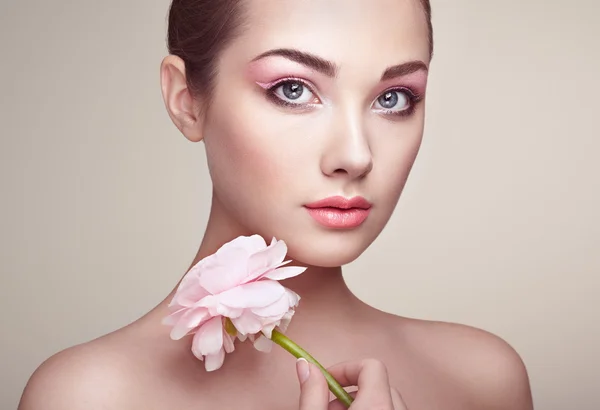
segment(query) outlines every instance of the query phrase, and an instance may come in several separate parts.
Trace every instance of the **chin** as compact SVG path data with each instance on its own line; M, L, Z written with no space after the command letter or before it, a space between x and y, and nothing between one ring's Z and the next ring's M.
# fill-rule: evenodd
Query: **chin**
M386 220L374 219L352 229L333 229L322 227L310 219L291 216L287 213L284 218L272 217L272 215L261 215L257 212L260 217L247 219L243 225L238 222L239 226L243 226L245 231L261 235L268 245L273 237L286 243L288 249L285 260L292 260L299 265L330 268L342 266L350 263L357 259L373 242L380 233L385 225ZM241 212L236 221L243 221Z
M296 263L307 266L324 267L339 267L350 263L357 259L368 247L372 243L375 238L370 235L364 234L359 230L350 232L344 231L319 233L312 235L292 235L287 238L283 238L288 247L288 257L285 259L293 259Z

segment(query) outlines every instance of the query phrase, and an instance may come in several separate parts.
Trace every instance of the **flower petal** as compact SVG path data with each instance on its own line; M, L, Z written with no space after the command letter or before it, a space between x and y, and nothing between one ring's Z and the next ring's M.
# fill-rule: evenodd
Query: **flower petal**
M244 310L245 309L237 308L232 308L228 306L222 304L218 304L216 307L216 311L218 315L229 318L234 318L238 317L243 314Z
M226 255L221 255L221 259L216 257L218 255L210 255L215 257L205 264L200 281L200 285L214 295L215 295L232 288L242 283L247 276L248 271L247 267L249 255L245 249L241 248L233 248L227 250Z
M221 247L217 252L218 253L224 254L227 249L234 248L242 248L246 250L249 254L252 254L266 248L267 246L266 242L263 237L257 234L249 236L240 236L232 240Z
M224 331L223 338L223 345L226 353L231 353L235 350L234 339L232 336L225 332Z
M179 285L173 298L169 305L170 308L178 309L180 307L191 307L201 299L209 294L209 292L201 286L199 276L202 264L202 260L186 273Z
M295 312L294 311L294 310L289 309L291 310L285 314L282 318L277 326L281 332L285 332L287 329Z
M307 269L303 267L285 267L291 260L284 261L287 248L286 243L273 238L269 246L260 235L239 237L225 244L215 253L204 258L191 268L181 281L169 306L170 315L163 321L173 326L171 337L177 340L193 332L192 352L198 359L203 360L207 371L214 371L222 366L226 353L234 352L236 339L244 340L249 339L260 351L270 351L273 344L270 337L275 328L286 330L300 299L297 294L283 287L278 281L297 276ZM224 318L229 318L237 330L237 336L226 333L224 327Z
M273 241L268 247L251 255L248 261L248 276L245 283L258 279L280 265L284 259L287 252L287 247L284 241Z
M206 355L205 362L205 369L209 372L217 370L221 367L224 361L225 355L225 351L222 347L218 352L214 354Z
M272 350L273 344L272 340L269 339L263 335L261 335L256 339L254 343L254 347L259 351L263 352L268 353Z
M286 293L289 299L290 306L294 306L294 307L298 306L300 299L301 299L299 295L293 291L287 288L286 289Z
M255 308L251 309L252 313L258 316L267 318L276 316L280 318L289 311L290 307L290 299L285 292L278 300L268 306Z
M262 277L274 280L282 280L294 277L304 272L308 268L304 267L300 267L293 266L289 267L283 267L277 268L271 271Z
M172 326L176 324L179 320L189 309L187 308L179 308L178 310L174 311L168 316L167 316L162 319L162 324L166 325L170 325Z
M171 331L170 336L172 340L178 340L182 338L195 328L199 326L209 319L209 312L204 308L198 308L194 309L188 309L179 319L174 326Z
M270 280L262 280L235 287L217 296L220 303L231 308L250 308L267 306L275 302L285 294L285 288L279 282Z
M251 255L266 248L266 243L262 237L258 235L240 236L226 243L217 250L217 252L204 258L196 264L192 270L194 274L199 280L202 286L209 292L213 294L217 294L240 283L248 275L247 263Z
M201 355L205 356L215 354L223 347L223 329L222 318L217 316L209 320L200 327L194 336L192 344L192 350L196 356Z
M272 332L277 325L279 324L280 320L281 319L279 319L269 322L269 324L264 326L261 333L271 340L272 337Z
M258 333L261 331L264 325L259 316L255 315L250 311L246 310L240 317L231 319L233 324L240 334L246 335Z

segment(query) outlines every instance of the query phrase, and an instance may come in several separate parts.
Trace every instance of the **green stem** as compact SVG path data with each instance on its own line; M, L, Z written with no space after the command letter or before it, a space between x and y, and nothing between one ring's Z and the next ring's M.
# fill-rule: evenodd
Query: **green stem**
M271 340L283 348L297 358L303 358L317 366L324 375L330 390L347 408L351 405L353 399L326 369L307 352L282 333L276 330L273 330Z

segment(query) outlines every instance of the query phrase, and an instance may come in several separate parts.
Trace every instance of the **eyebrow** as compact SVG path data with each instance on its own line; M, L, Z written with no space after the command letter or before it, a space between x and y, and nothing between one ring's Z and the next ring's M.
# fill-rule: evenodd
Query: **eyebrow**
M313 54L294 49L284 48L280 48L267 51L252 59L253 62L269 56L280 56L304 65L330 77L336 77L338 70L338 66L334 63ZM380 81L384 81L403 76L422 70L427 72L428 68L424 61L416 60L388 67L382 75Z
M389 80L397 77L401 77L418 71L423 71L428 72L428 67L424 62L417 60L411 61L397 65L392 66L387 68L384 72L381 77L381 81Z
M330 77L336 77L338 69L336 64L315 55L294 49L281 48L267 51L254 58L252 61L256 61L269 56L281 56L304 65Z

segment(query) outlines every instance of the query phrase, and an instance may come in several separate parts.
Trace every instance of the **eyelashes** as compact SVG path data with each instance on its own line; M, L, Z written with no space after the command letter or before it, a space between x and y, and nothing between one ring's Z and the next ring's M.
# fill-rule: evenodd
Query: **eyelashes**
M275 104L283 107L306 111L311 109L320 104L321 100L317 97L313 86L304 80L290 77L282 79L268 85L264 85L267 97ZM308 99L307 101L302 101Z
M266 97L273 103L279 106L303 112L312 110L322 103L311 84L301 78L288 77L269 84L258 84L265 89ZM372 104L374 111L380 114L389 115L396 117L408 117L413 114L418 104L423 99L421 95L413 91L410 87L392 87L379 94Z
M377 105L376 111L382 114L392 115L399 117L407 117L413 114L418 104L422 99L422 97L406 87L395 87L387 90L380 94L374 102L373 105ZM396 105L400 105L397 108Z

